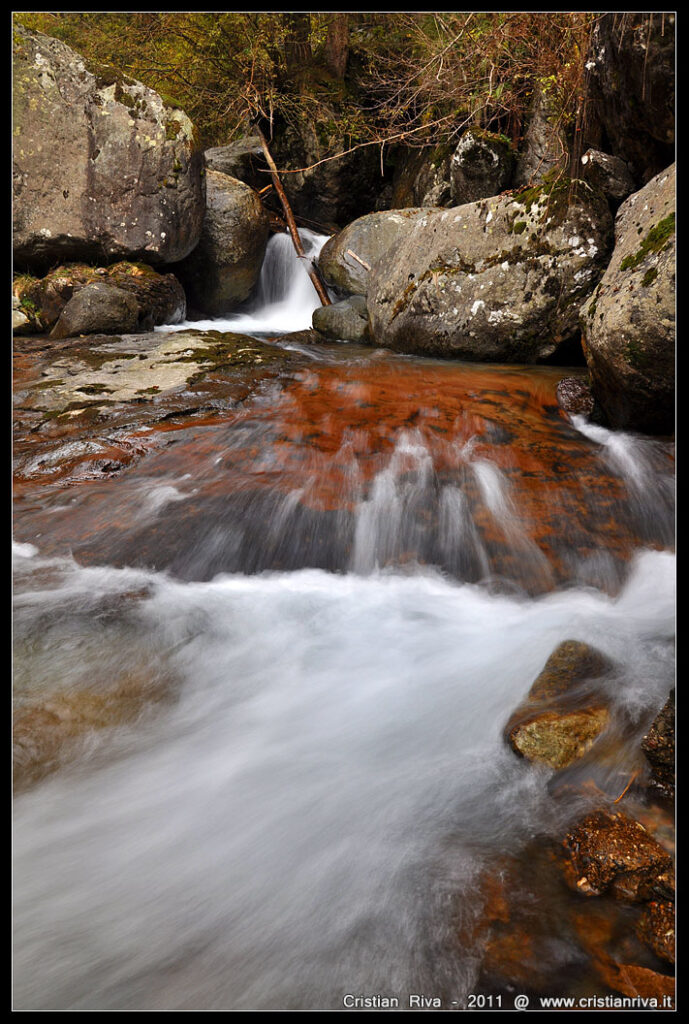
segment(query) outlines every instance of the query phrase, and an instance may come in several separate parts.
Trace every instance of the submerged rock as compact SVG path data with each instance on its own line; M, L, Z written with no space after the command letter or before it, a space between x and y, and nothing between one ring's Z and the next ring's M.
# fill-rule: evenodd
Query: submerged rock
M200 236L204 207L203 155L197 143L194 127L184 111L167 105L155 91L109 67L88 62L63 42L14 24L13 105L14 128L13 173L14 258L17 269L42 270L64 260L83 260L98 263L119 259L142 259L153 264L183 259L194 247Z
M157 679L150 670L139 674L125 672L120 680L110 681L99 690L96 685L86 689L53 694L47 699L28 702L15 709L13 723L13 784L15 792L22 792L62 766L83 755L83 743L88 737L133 722L154 706L173 697L172 681Z
M590 295L605 267L612 238L612 222L606 199L585 183L563 180L446 210L423 210L371 271L367 294L369 315L376 343L399 351L425 353L476 361L533 362L552 356L562 344L578 334L578 311L582 297Z
M157 332L110 337L104 335L75 339L42 370L40 384L29 388L23 405L53 418L70 417L87 410L112 410L112 405L161 398L167 393L187 388L195 380L217 370L257 367L289 361L292 355L277 346L267 344L247 335L188 329L170 332Z
M219 171L209 170L207 174L207 205L199 244L188 258L173 268L183 282L191 303L199 312L212 316L221 316L232 311L249 297L258 281L270 232L269 217L256 192L246 184Z
M652 433L672 433L675 420L675 213L676 175L674 164L627 200L619 209L615 224L615 247L609 264L591 299L581 306L582 340L593 391L612 427Z
M601 810L588 815L569 832L563 842L566 859L564 866L565 879L572 888L586 895L598 895L608 891L618 899L635 902L670 897L674 894L674 882L672 858L639 822L620 812L612 813Z
M670 901L657 901L653 900L645 907L637 926L637 935L644 943L648 945L659 958L673 964L675 963L675 903Z
M567 766L584 755L608 725L610 717L606 702L591 686L591 681L602 677L612 669L612 663L597 650L582 642L570 640L560 644L551 655L530 690L526 700L513 712L504 729L504 737L515 752L531 761L545 764L557 770Z
M674 799L675 789L675 692L673 688L666 703L652 724L648 733L642 741L642 749L651 767L652 784L664 796Z

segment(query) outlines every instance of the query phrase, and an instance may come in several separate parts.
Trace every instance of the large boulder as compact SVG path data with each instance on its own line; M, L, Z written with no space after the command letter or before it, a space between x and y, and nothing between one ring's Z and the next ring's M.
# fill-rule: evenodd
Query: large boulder
M413 208L377 212L360 217L332 237L323 245L318 258L318 266L327 284L342 291L352 294L366 295L372 270L389 250L394 250L409 233L414 225L424 218L427 211Z
M207 170L207 205L201 237L198 245L191 255L174 269L184 284L190 302L198 311L214 316L221 316L233 310L249 297L258 280L270 232L269 217L256 192L246 184L219 171Z
M193 124L182 110L168 106L156 92L108 67L89 63L62 42L19 26L14 26L13 115L14 258L17 269L41 271L66 259L105 263L118 259L141 259L151 263L173 262L184 258L199 241L204 209L203 155L197 144Z
M638 185L646 183L674 159L675 121L675 16L673 12L627 12L606 13L596 19L586 65L589 75L590 117L598 120L607 140L609 152L628 163Z
M372 269L366 298L375 342L398 351L426 353L477 361L534 362L551 356L561 345L579 334L578 311L582 299L591 293L605 267L612 239L612 219L604 197L584 183L561 179L540 186L446 210L424 210L392 250Z
M609 264L591 300L584 303L581 309L584 348L594 394L613 427L653 433L670 433L674 430L675 364L675 167L674 163L627 200L619 209L615 224L615 248Z

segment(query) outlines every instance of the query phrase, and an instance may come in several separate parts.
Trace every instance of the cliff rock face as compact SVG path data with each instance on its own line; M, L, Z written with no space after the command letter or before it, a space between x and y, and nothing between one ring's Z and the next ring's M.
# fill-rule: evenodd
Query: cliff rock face
M674 159L675 53L675 15L671 12L614 12L604 14L594 25L586 67L589 73L589 92L592 102L592 111L608 140L604 150L628 162L638 186L646 182Z
M592 298L581 309L584 346L593 391L612 426L652 433L667 433L674 429L675 352L675 202L676 177L674 164L624 202L618 212L615 223L615 247L609 264Z
M534 362L552 355L563 342L578 334L578 310L582 298L592 292L606 264L612 239L612 220L605 198L582 182L562 181L445 210L428 210L372 270L367 295L372 332L378 344L401 351L426 353L480 361Z
M202 153L197 147L192 123L183 111L167 106L156 92L108 67L91 65L64 43L17 25L14 29L13 133L14 253L16 269L42 271L59 262L74 260L103 263L118 259L140 259L152 264L176 262L186 256L199 241L205 203Z

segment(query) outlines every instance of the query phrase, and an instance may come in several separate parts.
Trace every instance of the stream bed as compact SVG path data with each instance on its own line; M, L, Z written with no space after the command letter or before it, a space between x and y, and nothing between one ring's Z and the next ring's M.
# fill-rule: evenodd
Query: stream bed
M560 412L554 393L558 380L580 368L475 365L422 359L347 344L306 345L275 333L309 326L312 300L279 251L253 310L227 321L181 325L181 330L248 333L280 355L277 363L214 369L140 401L110 395L109 405L36 412L37 387L50 381L51 345L31 338L17 347L14 530L15 783L14 852L14 996L16 1009L184 1010L472 1008L478 993L511 1010L515 996L610 994L590 950L594 919L611 944L654 971L659 963L624 937L631 911L602 898L586 922L583 897L567 889L554 866L558 842L575 817L620 793L640 762L639 742L674 684L675 583L673 450L670 441L614 432ZM559 773L517 758L502 738L505 724L558 643L580 639L602 651L617 667L607 684L613 717L605 738L578 765ZM670 845L669 822L632 786L624 804ZM509 909L496 909L495 883L508 879ZM172 346L178 329L156 333Z

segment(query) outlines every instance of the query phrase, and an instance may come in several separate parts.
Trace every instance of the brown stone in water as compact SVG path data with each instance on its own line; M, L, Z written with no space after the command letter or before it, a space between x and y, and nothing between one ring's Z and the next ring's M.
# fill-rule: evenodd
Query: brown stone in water
M556 389L556 393L559 406L567 413L589 416L594 412L594 399L592 391L586 381L576 377L567 377L560 380Z
M671 1010L675 992L675 978L637 965L619 964L612 960L600 961L596 965L601 977L609 987L630 998L655 999L660 1007ZM663 1006L666 999L670 1001L669 1005Z
M88 733L131 723L141 715L147 706L161 701L170 696L171 690L163 681L151 679L147 674L142 676L126 673L118 683L101 692L94 689L64 692L52 695L49 699L35 702L19 707L14 711L13 732L13 783L15 792L23 791L77 756L79 751L78 740Z
M519 724L509 734L509 741L513 749L528 760L546 764L556 770L566 767L585 755L608 724L610 716L607 708L601 706L568 712L545 712Z
M505 727L504 736L516 753L532 761L546 764L557 770L567 766L584 755L609 723L609 712L599 695L592 700L589 684L590 680L599 678L612 669L612 663L599 651L580 641L568 640L560 644L552 653L530 690L526 701L514 711ZM585 697L586 703L580 706Z
M654 721L648 733L644 738L641 745L652 771L652 784L665 796L673 799L675 791L675 693L673 688L665 705Z
M673 889L673 866L671 857L640 823L621 813L610 813L601 810L588 815L569 832L562 843L567 857L564 865L565 879L571 888L586 895L598 895L609 890L618 899L633 902L671 896Z
M672 964L675 964L675 904L671 901L651 901L644 910L637 926L637 934L640 939L649 946L658 957Z

